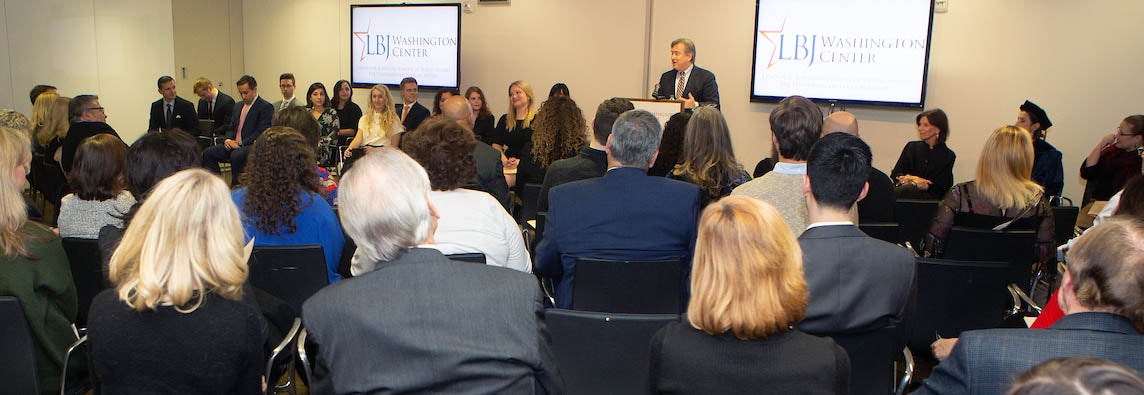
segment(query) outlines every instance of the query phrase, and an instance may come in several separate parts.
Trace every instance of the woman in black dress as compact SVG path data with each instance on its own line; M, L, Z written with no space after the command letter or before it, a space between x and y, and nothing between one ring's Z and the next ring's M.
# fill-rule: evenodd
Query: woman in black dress
M476 86L472 86L467 89L465 94L475 115L475 119L473 131L479 140L487 144L493 145L493 138L496 120L492 113L482 89Z
M947 115L940 108L920 113L916 118L919 140L907 143L892 171L891 178L896 182L895 191L898 198L939 200L953 184L953 167L957 156L945 143L949 135L949 123Z
M355 136L358 128L359 121L362 115L362 111L360 107L352 101L352 89L348 80L340 80L333 85L333 94L330 95L332 106L336 111L340 126L338 133L338 145L343 146L348 145L350 140Z
M500 117L494 133L493 146L503 151L502 160L505 170L511 172L516 170L526 144L531 141L533 131L532 122L536 114L534 94L531 84L525 81L516 81L509 85L508 93L510 105L508 112Z

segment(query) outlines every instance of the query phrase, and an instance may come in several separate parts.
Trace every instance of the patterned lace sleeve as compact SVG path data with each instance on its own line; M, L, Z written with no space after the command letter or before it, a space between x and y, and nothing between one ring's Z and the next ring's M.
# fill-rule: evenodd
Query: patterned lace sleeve
M939 204L929 230L924 239L922 248L924 256L929 257L941 257L944 251L944 242L948 235L950 230L954 224L955 213L962 206L961 202L963 198L961 195L963 185L959 184L948 190L940 204Z

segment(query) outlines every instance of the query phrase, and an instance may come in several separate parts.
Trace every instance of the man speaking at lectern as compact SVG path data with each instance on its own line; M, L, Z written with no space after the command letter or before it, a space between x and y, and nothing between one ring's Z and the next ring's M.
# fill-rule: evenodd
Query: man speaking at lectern
M656 95L656 99L671 99L684 101L684 107L689 110L702 105L709 105L719 108L719 92L714 73L694 65L696 53L694 44L690 39L680 38L671 42L671 58L673 69L666 72L661 76Z

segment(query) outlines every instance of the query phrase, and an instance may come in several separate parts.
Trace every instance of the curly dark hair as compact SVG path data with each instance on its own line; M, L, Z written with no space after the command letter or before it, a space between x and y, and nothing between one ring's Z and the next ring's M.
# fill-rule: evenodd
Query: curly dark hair
M533 160L543 168L547 168L552 162L576 155L579 149L588 144L586 136L587 125L582 112L573 99L566 96L555 96L542 104L533 121L532 150Z
M278 126L267 129L259 137L251 150L245 170L239 177L247 192L247 196L242 209L246 221L263 233L276 235L296 232L297 228L294 217L304 209L302 197L305 192L323 195L324 191L319 184L316 169L314 151L309 149L306 139L297 131L291 127Z
M444 191L452 190L464 186L475 178L477 174L476 161L474 155L476 143L475 135L466 128L453 121L434 118L427 120L403 139L403 150L426 169L433 190Z

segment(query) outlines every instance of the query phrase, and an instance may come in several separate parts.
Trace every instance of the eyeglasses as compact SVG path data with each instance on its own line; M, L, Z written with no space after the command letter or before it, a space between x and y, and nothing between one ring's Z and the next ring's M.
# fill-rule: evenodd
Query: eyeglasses
M93 110L104 111L104 107L92 107L87 110Z

